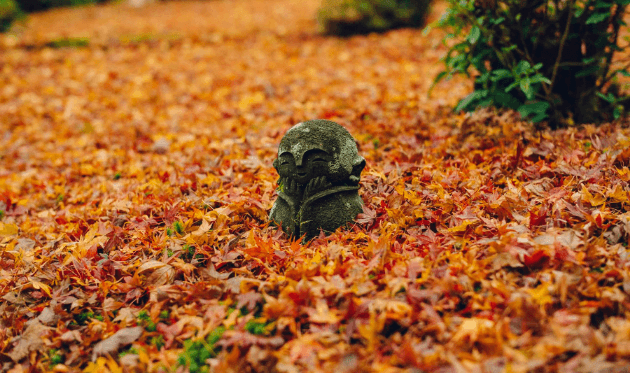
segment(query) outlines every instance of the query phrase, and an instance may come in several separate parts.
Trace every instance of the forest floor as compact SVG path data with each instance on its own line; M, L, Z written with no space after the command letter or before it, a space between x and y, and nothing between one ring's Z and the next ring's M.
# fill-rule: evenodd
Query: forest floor
M315 16L320 0L225 0L157 3L136 9L123 4L55 10L31 15L10 34L0 35L0 371L262 372L627 372L630 365L630 264L627 244L630 233L630 132L626 121L561 130L536 130L515 113L484 110L471 114L453 114L451 108L473 88L470 80L456 79L441 83L427 95L445 52L441 31L403 30L344 39L319 36ZM293 124L321 117L343 124L356 139L367 164L359 191L366 209L349 228L304 244L289 239L268 222L278 176L272 165L280 138ZM430 20L438 19L445 5L437 3Z

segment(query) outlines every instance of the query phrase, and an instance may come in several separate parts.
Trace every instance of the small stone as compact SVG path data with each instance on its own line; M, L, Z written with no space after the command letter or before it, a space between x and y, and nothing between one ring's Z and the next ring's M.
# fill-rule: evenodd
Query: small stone
M145 6L148 4L152 3L156 0L127 0L127 2L130 6L138 8Z
M154 152L160 154L164 154L168 152L171 142L171 141L165 138L160 138L154 142L152 149Z
M136 354L127 354L120 358L120 361L121 365L126 366L124 367L130 368L138 366L140 362L139 356Z
M66 365L62 364L58 364L54 366L53 371L53 372L60 373L64 373L69 371L69 369Z

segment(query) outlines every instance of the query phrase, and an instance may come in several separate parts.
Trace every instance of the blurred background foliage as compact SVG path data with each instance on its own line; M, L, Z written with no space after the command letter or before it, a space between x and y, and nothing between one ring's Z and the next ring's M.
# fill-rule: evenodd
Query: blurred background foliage
M27 12L31 12L44 10L55 7L73 6L102 3L108 0L15 0L21 10Z
M364 34L372 32L381 32L391 29L403 27L418 27L423 26L429 10L430 0L323 0L322 5L318 13L318 21L321 32L328 35L349 36L355 34Z
M614 60L616 54L627 51L630 39L622 30L626 25L624 18L630 0L444 0L449 8L435 25L446 31L445 44L448 50L444 59L445 69L437 78L436 83L457 74L468 75L474 82L474 91L459 102L455 110L472 111L480 107L491 106L516 110L524 118L534 122L545 122L554 127L585 123L607 122L624 116L630 109L630 97L619 81L619 77L630 77L630 62ZM317 15L320 32L326 35L343 36L380 32L403 27L424 27L432 0L322 0ZM7 31L16 20L28 13L64 6L91 5L108 2L125 1L134 6L159 0L0 0L0 32ZM49 42L51 47L86 46L88 39L65 39Z
M364 34L372 32L383 32L387 30L404 27L423 27L428 13L431 0L322 0L322 4L317 15L320 31L326 35L348 36L356 34ZM125 1L123 0L0 0L0 32L7 31L11 26L13 22L27 13L41 11L56 7L88 5L108 2ZM128 0L129 4L143 3L143 0Z
M14 0L0 0L0 32L3 32L9 29L15 20L20 17L21 13L19 8L17 4Z
M74 6L103 3L109 0L0 0L0 32L4 32L9 30L14 22L19 19L24 17L25 13L47 10L54 7Z

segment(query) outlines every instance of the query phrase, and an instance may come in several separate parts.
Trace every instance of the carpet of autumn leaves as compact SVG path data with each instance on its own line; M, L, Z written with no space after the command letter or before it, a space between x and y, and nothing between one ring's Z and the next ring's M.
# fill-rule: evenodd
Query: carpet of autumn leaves
M472 89L470 81L451 79L427 93L445 52L440 31L403 30L345 39L318 36L314 16L320 0L224 0L159 3L135 10L121 3L34 14L12 34L0 38L0 371L183 372L199 351L212 372L625 372L630 363L630 262L628 258L630 131L626 122L540 132L511 112L479 111L473 114L453 114L449 109ZM272 165L282 133L298 122L316 118L334 119L352 132L367 163L361 182L365 211L350 228L305 244L291 241L267 222L277 177ZM51 42L76 38L89 41L86 47L50 48ZM437 20L445 5L438 2L430 19ZM202 371L196 362L189 370Z

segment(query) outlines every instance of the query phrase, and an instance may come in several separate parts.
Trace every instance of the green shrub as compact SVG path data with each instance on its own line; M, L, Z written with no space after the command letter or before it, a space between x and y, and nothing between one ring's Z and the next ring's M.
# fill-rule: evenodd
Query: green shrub
M47 9L55 7L74 6L102 3L108 0L16 0L19 6L23 11L30 12L38 11Z
M424 24L429 8L430 0L324 0L318 12L318 20L321 31L326 34L345 36L356 34L363 34L371 32L380 32L399 27L418 27Z
M0 32L4 32L8 30L11 26L14 21L20 16L20 10L14 0L0 0Z
M457 42L451 46L445 59L446 69L436 77L436 83L454 74L468 74L471 67L475 70L474 92L459 103L455 110L473 110L478 107L489 106L512 108L519 111L522 116L536 122L547 120L552 126L613 120L623 114L627 96L621 96L616 81L618 74L629 75L625 67L615 68L612 63L614 53L621 50L617 45L620 28L625 25L623 18L629 0L448 0L450 6L447 13L437 24L450 32L446 38L458 38Z

